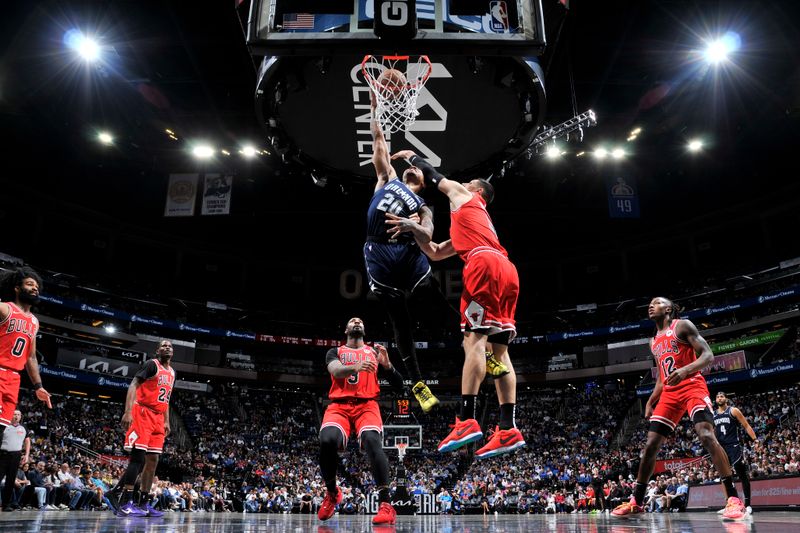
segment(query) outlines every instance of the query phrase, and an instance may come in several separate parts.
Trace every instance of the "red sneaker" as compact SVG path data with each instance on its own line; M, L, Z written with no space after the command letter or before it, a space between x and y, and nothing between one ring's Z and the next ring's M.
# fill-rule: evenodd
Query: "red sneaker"
M501 430L497 426L494 432L485 446L475 452L476 458L485 458L492 457L513 451L526 445L526 443L520 431L516 427L505 430Z
M454 424L448 427L454 428L447 437L438 444L438 451L443 452L453 451L467 444L481 439L483 434L478 423L475 419L469 419L462 421L457 416Z
M335 513L335 506L342 502L343 496L342 491L337 488L335 495L331 494L330 491L327 492L318 512L318 519L324 521L330 519Z
M622 503L613 510L611 514L613 516L620 517L643 513L644 512L644 508L636 503L636 502L633 498L628 502Z
M386 502L381 502L378 512L371 522L374 524L396 524L396 511L390 503Z
M728 497L727 504L722 516L724 520L742 520L746 515L746 510L741 500L737 497Z

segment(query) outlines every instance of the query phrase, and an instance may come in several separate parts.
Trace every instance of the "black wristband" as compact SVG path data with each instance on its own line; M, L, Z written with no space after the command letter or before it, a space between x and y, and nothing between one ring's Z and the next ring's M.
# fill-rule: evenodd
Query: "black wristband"
M435 188L438 188L438 183L445 177L436 171L432 165L423 158L417 155L415 155L409 158L409 163L414 166L415 166L421 170L425 179L426 185L431 185Z
M43 388L43 387L42 383L37 383L33 384L34 391L38 391L38 390Z

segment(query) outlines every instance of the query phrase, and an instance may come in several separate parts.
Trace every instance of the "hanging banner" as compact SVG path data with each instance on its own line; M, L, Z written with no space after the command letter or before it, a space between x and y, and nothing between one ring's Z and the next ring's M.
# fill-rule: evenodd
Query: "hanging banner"
M638 195L636 191L634 178L630 176L624 177L617 175L607 177L608 200L609 214L611 218L639 218L640 215Z
M190 216L194 216L198 174L171 174L169 180L164 216L167 217Z
M206 174L204 178L204 189L202 202L201 215L229 215L230 209L233 175Z
M735 350L749 347L777 342L783 335L787 329L779 329L781 330L772 331L752 336L719 343L710 344L713 353L718 354L729 352Z

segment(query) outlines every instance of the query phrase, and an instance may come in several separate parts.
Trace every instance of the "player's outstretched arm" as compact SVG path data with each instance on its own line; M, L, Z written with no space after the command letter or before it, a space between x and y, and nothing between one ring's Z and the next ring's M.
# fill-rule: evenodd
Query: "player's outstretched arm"
M653 391L646 404L645 408L644 417L648 420L652 414L656 404L657 404L663 389L663 383L661 377L661 372L658 368L656 384ZM656 366L658 366L658 360L656 360Z
M462 184L456 181L448 179L433 168L431 164L411 150L403 150L396 153L391 156L391 160L404 159L407 163L420 169L425 177L426 185L435 187L439 190L447 195L450 201L452 208L456 209L468 201L472 198L472 193Z
M714 358L713 353L706 340L702 337L694 324L688 320L679 320L675 327L675 333L679 340L689 343L698 355L696 360L689 364L673 372L667 379L666 384L672 386L679 384L685 377L694 373L700 371L712 363Z
M36 355L36 339L34 338L31 342L31 349L26 364L26 369L34 388L36 397L47 405L48 408L52 409L51 396L43 387Z
M450 239L441 243L428 242L424 243L417 241L422 251L433 261L440 261L456 255L456 252Z
M373 142L373 151L372 162L378 178L375 189L376 191L384 186L387 182L396 178L397 174L392 166L389 152L385 137L380 124L374 116L376 104L374 100L374 95L372 95L372 106L373 118L371 119L370 126Z
M736 418L752 441L755 441L757 437L755 432L739 408L734 407L731 411L732 416Z

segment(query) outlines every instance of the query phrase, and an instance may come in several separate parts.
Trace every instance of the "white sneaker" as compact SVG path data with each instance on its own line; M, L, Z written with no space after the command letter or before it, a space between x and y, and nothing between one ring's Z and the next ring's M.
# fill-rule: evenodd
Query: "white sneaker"
M747 506L745 510L745 516L752 515L753 511L751 506Z
M724 513L725 509L726 508L723 508L718 511L717 510L717 514L722 515Z

